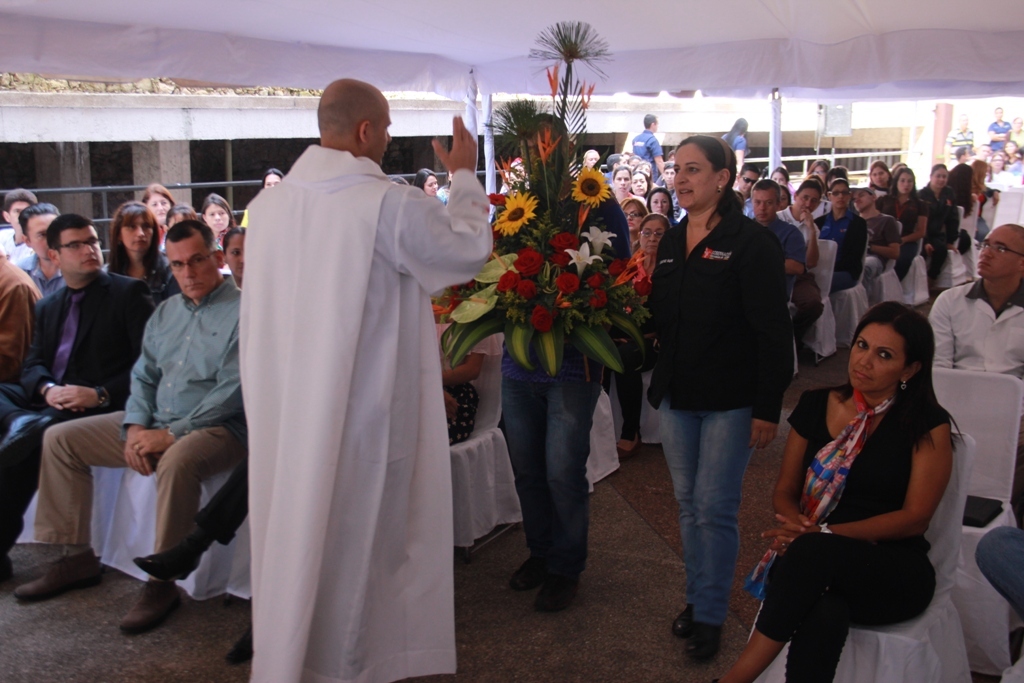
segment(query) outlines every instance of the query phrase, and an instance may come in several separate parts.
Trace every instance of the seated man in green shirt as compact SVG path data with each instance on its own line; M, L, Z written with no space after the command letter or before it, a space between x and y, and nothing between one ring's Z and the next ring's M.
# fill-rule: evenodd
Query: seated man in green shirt
M219 272L224 259L208 226L188 219L175 225L166 236L167 258L183 294L161 303L146 325L141 355L132 370L130 395L124 411L73 420L50 428L45 432L35 530L37 541L65 544L67 552L40 578L15 589L15 597L26 602L45 599L73 589L97 584L101 578L100 562L90 546L92 486L91 466L129 467L145 476L157 475L156 552L176 546L189 532L200 501L202 480L236 466L246 455L246 430L240 382L238 336L240 292L231 280L224 280ZM181 602L176 584L153 579L146 584L141 597L119 625L124 632L139 633L155 627Z

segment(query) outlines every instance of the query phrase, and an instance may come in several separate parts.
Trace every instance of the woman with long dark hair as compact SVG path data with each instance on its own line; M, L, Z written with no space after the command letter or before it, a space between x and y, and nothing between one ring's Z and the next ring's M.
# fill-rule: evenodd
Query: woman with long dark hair
M620 203L633 196L631 192L633 172L628 165L624 164L615 167L613 172L612 181L612 191L616 201Z
M660 348L648 397L660 413L663 448L677 500L686 571L686 607L673 624L673 633L688 640L686 651L695 659L708 659L718 652L721 626L725 619L739 545L737 519L743 475L753 449L765 447L777 434L783 392L793 377L793 336L788 309L783 252L776 236L766 228L745 217L734 186L737 168L732 150L722 139L698 135L686 138L676 150L675 194L688 215L660 241L649 304Z
M181 291L172 275L167 259L159 250L159 223L150 209L143 202L130 201L123 204L116 209L110 224L109 240L110 248L108 272L144 280L149 286L154 302L158 304L170 296Z
M948 186L948 170L944 164L936 164L931 169L928 185L919 192L919 196L929 207L925 244L925 251L931 258L928 270L928 277L932 279L937 278L950 252L957 253L960 233L960 220L953 191ZM969 241L965 241L963 252L970 248Z
M938 404L932 384L933 332L926 318L897 302L882 302L868 311L857 326L845 385L805 392L790 417L791 429L773 499L778 526L761 535L770 540L769 549L748 578L747 589L764 601L751 637L735 665L719 681L729 683L754 681L790 641L786 670L788 680L832 681L851 623L879 625L901 622L921 614L932 600L936 576L928 557L929 544L924 536L953 471L950 414Z
M870 186L877 198L883 196L889 193L892 180L892 176L887 164L880 159L875 161L870 165L869 174Z
M649 213L655 213L663 215L667 217L670 223L670 227L674 227L675 223L674 216L675 208L672 196L668 189L661 187L653 187L647 195L647 208Z
M734 154L736 159L737 169L741 168L745 160L748 147L745 136L748 129L748 122L743 118L737 118L729 132L724 135L722 139L729 145Z
M223 236L228 230L237 226L231 206L223 197L215 193L211 193L205 198L200 211L200 219L211 228L218 244L222 244Z
M424 191L427 196L437 197L439 184L436 175L432 170L424 168L418 171L414 177L412 185Z
M906 276L918 252L916 241L924 238L927 230L928 207L919 199L916 188L916 181L913 171L904 166L895 170L890 193L878 199L875 204L880 212L894 217L902 225L900 255L895 265L895 271L901 280Z

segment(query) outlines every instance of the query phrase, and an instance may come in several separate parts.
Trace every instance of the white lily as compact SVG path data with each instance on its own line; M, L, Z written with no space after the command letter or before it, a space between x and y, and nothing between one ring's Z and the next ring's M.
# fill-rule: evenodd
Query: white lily
M593 247L594 254L600 254L603 250L605 246L611 246L611 239L615 237L615 233L600 230L597 226L592 226L587 232L581 233L581 237L585 237Z
M577 266L578 274L581 278L586 267L595 262L601 260L600 255L590 255L590 243L583 243L578 251L566 248L565 252L569 255L571 259L570 263Z

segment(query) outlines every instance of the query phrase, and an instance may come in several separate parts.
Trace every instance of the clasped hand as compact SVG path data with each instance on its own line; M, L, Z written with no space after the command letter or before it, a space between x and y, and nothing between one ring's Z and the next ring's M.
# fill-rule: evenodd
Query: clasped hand
M806 533L816 533L821 531L821 527L813 523L803 514L798 514L795 521L781 514L776 514L775 519L779 522L779 526L762 533L762 538L769 538L773 540L769 548L780 555L784 555L790 544L798 537Z
M152 474L157 460L177 439L166 429L148 429L138 425L129 425L127 429L127 435L124 452L125 461L130 468L145 476Z
M96 388L71 385L56 385L46 391L45 402L50 406L59 410L69 410L75 412L81 412L98 406L100 401Z

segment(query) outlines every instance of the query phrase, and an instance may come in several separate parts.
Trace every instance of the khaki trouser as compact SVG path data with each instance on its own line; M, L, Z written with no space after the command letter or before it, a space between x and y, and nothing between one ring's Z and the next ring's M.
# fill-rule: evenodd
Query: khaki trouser
M90 542L93 486L91 467L128 467L123 455L125 443L120 437L123 411L63 422L48 428L44 436L35 529L36 540L50 543L85 544ZM194 528L193 519L199 508L202 480L232 468L245 457L245 447L225 428L219 426L195 431L178 439L157 461L155 472L157 488L156 534L154 552L161 552L177 545Z

